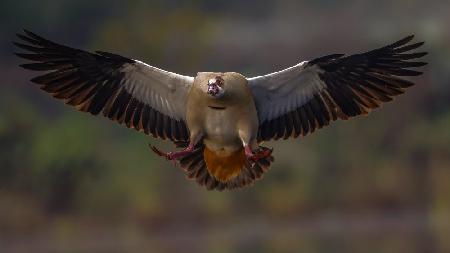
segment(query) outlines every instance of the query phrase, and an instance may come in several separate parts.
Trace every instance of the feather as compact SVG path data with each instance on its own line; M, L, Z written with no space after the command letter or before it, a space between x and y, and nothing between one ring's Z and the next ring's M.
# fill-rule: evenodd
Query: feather
M417 76L423 73L415 69L425 66L427 62L414 60L424 57L428 53L412 51L424 46L424 42L411 43L415 36L409 36L403 39L383 47L363 53L345 56L341 54L333 54L317 58L271 74L248 79L258 112L259 122L271 122L261 124L258 135L261 141L276 139L286 130L286 136L298 136L300 124L303 135L311 133L332 121L366 114L373 108L380 107L381 103L391 101L393 97L404 93L404 88L412 86L412 82L400 78L407 76ZM291 123L295 134L288 135L291 131ZM293 117L289 116L294 112Z
M16 35L20 42L14 42L15 46L25 51L15 53L19 57L33 62L19 65L26 69L46 72L34 78L31 81L41 85L41 89L50 93L56 98L63 99L67 104L75 106L79 110L96 115L102 112L104 116L122 123L126 122L126 127L140 129L140 119L143 112L155 111L156 118L149 124L150 116L146 116L146 121L144 133L165 138L175 138L172 132L172 120L183 121L186 113L185 109L188 92L195 78L164 71L141 62L130 59L116 54L99 51L92 53L58 44L24 29L24 34ZM186 124L180 124L178 128L186 128ZM182 140L187 140L188 135L182 135ZM188 129L182 129L182 134L186 133ZM160 103L160 101L172 101L169 103Z

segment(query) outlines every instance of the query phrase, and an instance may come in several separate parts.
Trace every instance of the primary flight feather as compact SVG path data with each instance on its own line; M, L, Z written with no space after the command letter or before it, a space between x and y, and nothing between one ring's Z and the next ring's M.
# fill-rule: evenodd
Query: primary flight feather
M368 113L373 109L401 94L414 83L401 78L423 74L415 69L427 64L416 60L428 54L424 52L411 52L422 46L423 42L412 44L413 35L390 45L364 53L347 56L340 54L334 54L303 62L284 70L261 76L248 78L238 73L230 72L223 73L199 72L196 77L185 76L162 70L139 61L114 54L98 51L92 53L58 44L25 30L23 34L17 35L21 42L15 42L16 46L26 51L15 55L33 62L21 65L26 69L46 72L30 80L53 96L78 109L96 115L101 114L111 119L152 136L172 140L182 151L165 153L152 146L152 150L157 154L175 162L186 172L188 178L193 179L210 190L233 189L251 185L269 169L273 161L272 150L261 145L263 141L293 138L306 135L334 121Z

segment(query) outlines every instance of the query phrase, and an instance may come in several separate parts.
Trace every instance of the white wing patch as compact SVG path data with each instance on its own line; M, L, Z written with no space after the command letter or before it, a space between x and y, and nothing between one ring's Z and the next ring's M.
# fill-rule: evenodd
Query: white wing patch
M162 70L139 61L136 61L136 63L123 65L122 71L126 73L124 87L134 97L142 102L147 104L156 110L177 120L185 120L187 95L190 88L194 81L194 77L185 76Z
M250 78L248 79L250 87L252 91L258 112L260 123L274 119L299 107L306 103L317 93L326 87L324 82L320 78L318 74L323 71L316 66L306 67L308 62L304 61L296 65L281 71L275 72L267 75Z

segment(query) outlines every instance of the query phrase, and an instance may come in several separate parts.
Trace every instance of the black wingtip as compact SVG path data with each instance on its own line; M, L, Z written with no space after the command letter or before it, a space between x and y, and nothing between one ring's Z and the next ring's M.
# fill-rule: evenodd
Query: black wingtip
M411 47L415 49L423 46L425 43L424 41L420 41L422 42L418 42L411 45Z
M397 48L402 46L405 45L410 42L414 39L415 35L410 35L388 46L390 48Z
M14 55L20 58L26 59L25 56L26 54L23 53L13 52Z
M22 33L16 33L16 36L19 38L23 39L24 37L29 39L35 37L33 36L37 36L35 34L28 30L24 28L22 29Z
M12 44L17 47L21 49L26 49L23 47L27 46L19 42L13 41L12 40Z
M418 52L420 53L416 53L414 54L418 56L415 58L421 58L426 56L430 53L426 52Z
M23 44L24 42L32 45L36 45L37 41L36 39L31 37L25 33L26 34L16 33L16 37L18 38L20 42L13 41L12 43L16 46L22 49L28 50L27 49L23 47L27 47L27 45Z
M344 54L330 54L332 55L328 55L314 59L308 62L308 66L311 66L320 63L329 61L338 59L346 55Z
M129 58L119 55L107 52L101 51L95 51L97 54L107 58L123 61L130 64L135 63L135 60L133 60Z
M37 36L37 35L29 30L28 30L24 28L25 29L22 29L25 34L31 37L33 37Z
M409 41L408 42L414 39L415 38L415 34L412 34L408 36L401 40Z

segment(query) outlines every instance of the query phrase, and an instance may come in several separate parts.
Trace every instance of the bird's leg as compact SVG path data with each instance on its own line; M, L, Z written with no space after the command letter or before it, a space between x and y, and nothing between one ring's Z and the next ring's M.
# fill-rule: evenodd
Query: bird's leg
M259 148L258 144L256 139L252 133L256 132L257 130L252 129L252 124L249 124L249 122L246 118L245 120L241 121L239 125L239 136L241 140L244 147L245 157L246 155L247 160L254 162L256 162L260 160L271 156L272 150L268 149L263 149Z
M255 162L260 161L258 160L266 158L268 157L272 154L272 150L270 149L268 149L260 150L255 153L253 151L250 145L245 145L244 150L245 150L245 154L248 160Z
M160 150L154 146L151 146L152 151L156 153L158 155L164 157L168 160L173 161L184 156L191 154L194 150L194 144L190 143L185 149L177 152L167 152L167 153Z
M184 149L180 151L174 152L167 152L167 153L160 150L154 146L151 146L152 151L156 153L158 155L164 157L168 160L176 162L175 161L178 159L187 155L192 154L195 148L196 144L200 142L202 138L202 133L201 135L199 131L191 131L190 141L188 146Z

